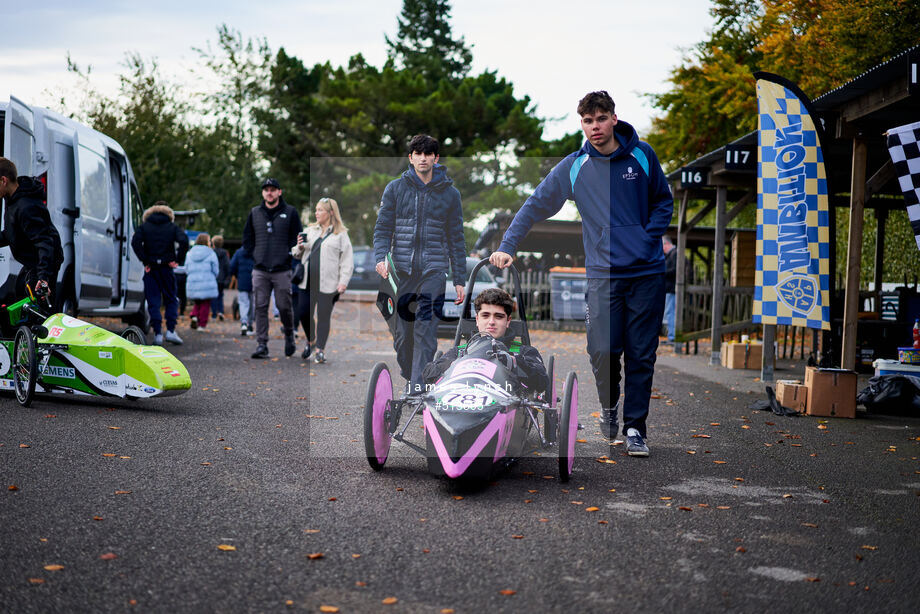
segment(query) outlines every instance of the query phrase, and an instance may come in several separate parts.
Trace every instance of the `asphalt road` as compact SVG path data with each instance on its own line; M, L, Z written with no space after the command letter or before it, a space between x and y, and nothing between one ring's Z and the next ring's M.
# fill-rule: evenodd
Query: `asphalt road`
M747 409L755 397L681 372L672 356L658 370L650 424L650 459L633 459L601 438L590 414L597 409L582 333L535 332L534 343L545 355L556 354L558 379L571 368L579 373L582 430L573 480L560 484L553 457L526 457L488 485L459 485L427 475L424 459L395 443L384 471L372 472L363 455L362 412L367 376L377 360L396 366L388 336L368 305L340 303L324 366L282 357L280 336L271 341L272 360L250 361L253 338L240 338L235 323L216 323L209 333L181 330L187 344L174 350L192 374L193 388L183 396L135 402L38 397L30 409L19 408L11 394L0 397L0 612L315 612L330 605L342 612L508 612L715 611L920 612L917 570L920 566L920 419L872 416L850 421L779 417Z

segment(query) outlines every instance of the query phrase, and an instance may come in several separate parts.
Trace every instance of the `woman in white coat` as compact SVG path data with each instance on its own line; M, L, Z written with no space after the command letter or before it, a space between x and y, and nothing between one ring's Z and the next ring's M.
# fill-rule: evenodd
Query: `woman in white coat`
M304 267L304 277L299 285L298 318L306 334L307 344L301 356L307 360L315 347L314 362L325 363L325 346L329 336L331 315L334 302L340 294L344 293L352 274L354 265L352 247L346 228L342 222L337 202L329 198L322 198L316 203L314 212L316 221L298 236L297 244L290 250L293 256L300 259ZM314 309L316 313L316 322L314 327Z

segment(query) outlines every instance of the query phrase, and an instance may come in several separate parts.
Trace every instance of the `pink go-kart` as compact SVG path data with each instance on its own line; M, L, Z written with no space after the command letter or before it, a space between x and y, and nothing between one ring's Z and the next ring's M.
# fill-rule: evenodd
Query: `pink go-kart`
M472 270L454 340L462 353L432 388L423 393L394 398L391 372L384 362L377 363L371 372L367 392L364 417L364 437L367 460L374 470L383 470L394 438L427 458L429 473L455 478L487 479L520 458L538 451L557 449L560 479L567 482L573 470L578 423L578 385L576 372L570 372L566 378L561 400L557 397L553 355L546 362L548 381L545 391L530 391L522 386L497 357L504 348L489 336L478 334L470 308L473 281L478 271L488 260L483 259ZM509 329L515 334L515 342L508 349L513 355L522 344L530 344L518 272L511 266L520 317L511 321ZM416 417L421 417L425 443L408 441L405 436Z

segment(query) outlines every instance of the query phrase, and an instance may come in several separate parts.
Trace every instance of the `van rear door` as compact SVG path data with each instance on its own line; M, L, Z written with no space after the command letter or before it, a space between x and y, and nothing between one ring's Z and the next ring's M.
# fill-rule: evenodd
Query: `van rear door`
M4 115L3 128L3 156L12 161L16 166L18 175L32 176L34 172L34 152L35 148L34 127L34 117L31 108L23 102L11 96L9 104ZM14 292L15 288L15 281L21 269L21 265L13 259L9 247L0 248L0 298ZM0 216L0 229L3 225L2 216Z
M11 96L10 101L4 120L3 147L3 155L14 163L20 176L30 176L34 174L33 168L34 152L34 119L32 109L23 102Z

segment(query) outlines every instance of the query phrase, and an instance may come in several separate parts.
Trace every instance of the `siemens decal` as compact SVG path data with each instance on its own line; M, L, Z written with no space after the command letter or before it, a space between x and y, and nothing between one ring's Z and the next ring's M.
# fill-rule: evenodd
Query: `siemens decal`
M811 262L807 233L806 171L805 166L806 150L803 144L802 123L796 123L776 130L776 148L777 186L779 210L777 239L779 255L778 263L780 272L786 272L801 268L808 268Z
M42 373L44 376L65 379L75 379L75 368L69 367L47 365L44 369Z

